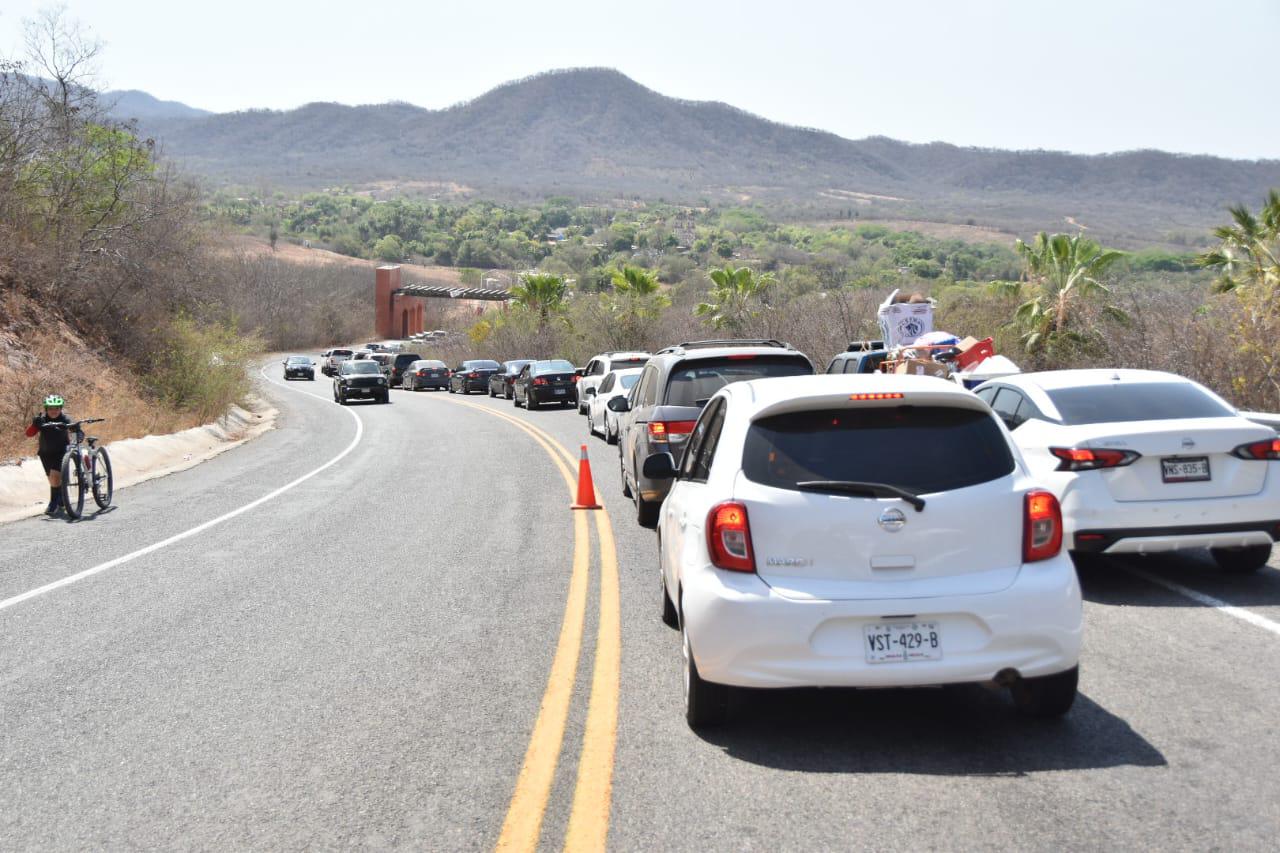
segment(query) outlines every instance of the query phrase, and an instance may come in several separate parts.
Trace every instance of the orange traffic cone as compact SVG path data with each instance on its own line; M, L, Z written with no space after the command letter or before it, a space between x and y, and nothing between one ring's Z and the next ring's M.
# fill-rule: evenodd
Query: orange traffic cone
M593 510L602 508L596 498L587 451L587 444L582 444L581 451L578 479L577 501L571 505L571 509L578 510Z

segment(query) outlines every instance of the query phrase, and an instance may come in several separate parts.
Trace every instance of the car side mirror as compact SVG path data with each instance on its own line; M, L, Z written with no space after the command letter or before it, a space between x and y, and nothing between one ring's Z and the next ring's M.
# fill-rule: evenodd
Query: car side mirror
M580 377L585 376L585 368L576 368L575 371L576 375Z
M588 397L595 396L597 392L597 388L587 388L585 394Z
M615 397L610 399L606 405L609 410L618 413L624 413L630 411L630 404L627 398L623 397Z
M644 476L651 480L661 480L674 479L676 475L676 465L674 457L670 452L662 452L648 456L643 463L642 470Z

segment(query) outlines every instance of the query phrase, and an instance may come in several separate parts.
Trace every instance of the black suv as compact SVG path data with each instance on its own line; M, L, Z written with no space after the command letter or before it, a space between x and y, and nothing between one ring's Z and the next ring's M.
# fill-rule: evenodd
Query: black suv
M607 406L619 415L619 456L623 493L635 501L638 521L643 526L654 527L660 506L670 487L671 480L649 480L643 476L643 462L653 453L671 452L679 464L680 454L705 404L721 387L736 382L764 378L812 375L816 370L807 356L785 343L772 340L712 340L688 342L663 349L650 358L629 396L612 398Z
M468 360L462 362L453 372L450 379L449 392L467 394L474 392L487 393L489 385L489 377L501 369L498 362L491 360Z
M350 399L372 399L382 403L389 403L389 388L387 380L376 361L365 359L342 361L334 379L334 401L345 406Z
M397 353L394 357L390 364L390 381L391 385L396 386L402 384L404 376L404 370L416 361L422 360L422 356L416 353Z

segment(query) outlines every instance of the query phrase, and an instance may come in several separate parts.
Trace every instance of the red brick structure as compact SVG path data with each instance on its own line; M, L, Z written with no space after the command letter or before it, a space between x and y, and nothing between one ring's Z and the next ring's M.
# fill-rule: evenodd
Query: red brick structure
M421 296L393 295L401 286L401 269L399 265L386 265L376 268L375 285L375 332L377 337L388 339L402 339L424 330L424 300Z

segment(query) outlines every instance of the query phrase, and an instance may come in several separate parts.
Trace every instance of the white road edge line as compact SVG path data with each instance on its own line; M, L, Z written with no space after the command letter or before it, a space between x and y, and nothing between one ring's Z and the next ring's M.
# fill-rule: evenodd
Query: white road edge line
M344 407L344 411L356 421L356 433L350 444L337 455L319 467L259 498L238 508L176 535L85 570L12 597L0 601L0 611L106 571L189 538L254 509L285 493L336 464L349 454L361 441L363 434L363 422L355 412ZM324 402L325 398L279 383L267 377L264 366L260 372L264 379L271 383L297 392L309 398Z
M1141 569L1126 566L1125 570L1152 583L1253 625L1280 636L1280 624L1274 621L1241 607L1235 606L1214 597L1150 573Z

